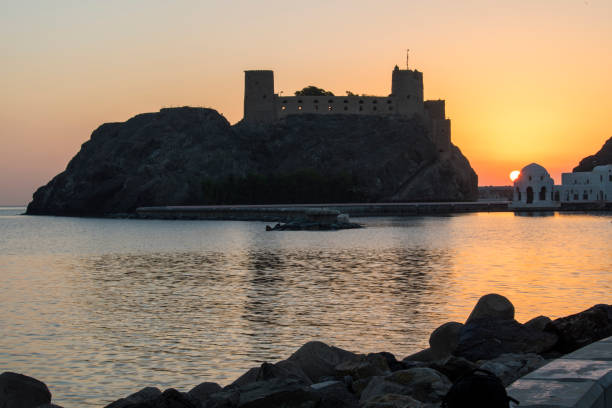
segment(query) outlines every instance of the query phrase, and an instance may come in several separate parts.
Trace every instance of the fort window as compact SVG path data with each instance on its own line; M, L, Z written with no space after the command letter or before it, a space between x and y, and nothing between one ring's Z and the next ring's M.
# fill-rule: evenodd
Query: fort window
M612 183L612 175L609 175L609 181L611 181Z
M532 176L529 176L529 181L533 180L532 179Z
M376 111L377 109L375 105L373 108L373 111Z
M584 191L583 194L583 200L587 200L588 199L588 195L587 191Z
M263 98L264 99L266 99L266 95L264 93Z
M587 179L586 182L586 184L590 184L590 179Z
M348 100L344 100L345 105L347 102L348 104Z
M281 110L282 108L282 110L286 110L286 106L282 106Z
M373 100L372 103L375 104L377 103L377 100Z
M409 95L407 95L407 99L410 99L411 96Z
M315 99L314 102L315 104L319 102L318 99Z
M387 100L387 104L391 104L393 102L391 100Z
M365 101L361 100L360 99L359 104L363 104L364 102Z
M578 194L574 194L573 198L575 202L576 201L578 200Z
M318 105L315 105L314 108L317 112L318 110Z
M347 111L348 109L348 107L346 106L344 106L344 110Z
M283 104L286 104L288 102L285 100L284 99Z
M333 110L333 107L332 106L328 106L328 110L331 111Z
M298 106L298 110L302 110L302 106Z
M298 100L298 103L302 103L302 100Z
M393 109L393 108L391 105L389 108L389 111L392 111Z
M362 111L363 110L363 106L359 106L359 111Z
M328 100L328 103L333 103L333 100L329 99L331 100Z

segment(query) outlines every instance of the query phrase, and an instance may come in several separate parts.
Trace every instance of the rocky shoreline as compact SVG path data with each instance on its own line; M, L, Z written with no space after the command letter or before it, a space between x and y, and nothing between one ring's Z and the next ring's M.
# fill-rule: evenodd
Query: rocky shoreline
M514 320L514 306L507 298L496 294L482 296L464 323L452 322L445 323L432 332L427 349L399 360L389 352L358 354L316 341L306 343L287 359L276 363L265 363L249 370L225 388L213 382L203 382L187 392L182 392L172 388L162 391L154 387L148 387L111 403L105 408L256 408L260 407L341 408L428 408L439 407L443 398L457 379L476 368L489 370L499 377L505 386L556 358L601 339L612 335L612 305L600 304L576 314L553 320L544 316L538 316L522 324ZM51 401L51 394L44 382L19 374L7 372L0 375L0 407L58 408Z

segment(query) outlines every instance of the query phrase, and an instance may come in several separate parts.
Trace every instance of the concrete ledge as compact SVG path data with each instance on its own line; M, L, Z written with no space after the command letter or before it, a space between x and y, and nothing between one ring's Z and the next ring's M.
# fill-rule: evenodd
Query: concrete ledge
M544 408L566 407L585 408L605 408L612 407L612 336L575 351L559 359L552 361L539 369L528 374L507 387L508 394L519 401L521 408L535 407Z

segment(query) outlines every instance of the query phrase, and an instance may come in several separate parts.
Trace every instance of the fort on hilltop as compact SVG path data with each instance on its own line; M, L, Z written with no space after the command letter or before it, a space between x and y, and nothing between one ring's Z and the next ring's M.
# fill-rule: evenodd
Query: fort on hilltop
M445 100L424 100L423 91L423 74L417 70L401 69L396 65L392 73L391 94L387 96L365 96L361 95L333 96L280 96L274 92L274 74L272 70L245 70L244 118L245 122L271 123L290 115L312 114L323 115L336 114L385 116L396 115L409 117L419 115L426 119L431 124L431 137L439 152L449 152L451 143L450 139L451 125L445 114Z

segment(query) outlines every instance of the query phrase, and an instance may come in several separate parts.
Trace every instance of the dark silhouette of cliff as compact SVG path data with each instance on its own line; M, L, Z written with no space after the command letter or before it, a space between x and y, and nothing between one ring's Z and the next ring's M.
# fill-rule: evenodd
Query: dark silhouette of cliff
M612 137L607 140L599 151L594 155L589 156L581 160L578 166L573 169L573 172L588 172L593 170L593 168L599 165L605 165L612 164Z
M290 116L273 124L263 125L240 122L232 127L223 116L211 109L184 107L137 115L125 122L104 124L94 131L64 171L36 191L27 209L27 214L84 215L100 215L132 212L138 206L206 204L311 203L358 201L365 202L398 201L464 201L477 199L477 176L457 147L452 146L449 153L439 153L429 138L430 130L420 117L415 118L347 115L310 115Z

